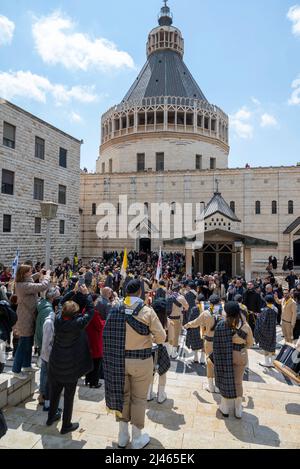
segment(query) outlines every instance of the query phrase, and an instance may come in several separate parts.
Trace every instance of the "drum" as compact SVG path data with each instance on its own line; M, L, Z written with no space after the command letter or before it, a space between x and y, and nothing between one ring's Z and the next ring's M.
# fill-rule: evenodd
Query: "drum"
M275 368L290 379L294 381L300 385L300 351L296 349L293 345L289 344L284 345L274 363Z

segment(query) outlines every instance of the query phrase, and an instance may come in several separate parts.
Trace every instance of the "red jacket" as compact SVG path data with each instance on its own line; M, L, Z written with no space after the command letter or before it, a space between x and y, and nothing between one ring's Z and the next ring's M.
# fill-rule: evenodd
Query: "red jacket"
M99 358L103 358L103 330L105 325L105 321L101 317L98 311L95 308L95 313L92 320L86 328L91 355L93 359Z

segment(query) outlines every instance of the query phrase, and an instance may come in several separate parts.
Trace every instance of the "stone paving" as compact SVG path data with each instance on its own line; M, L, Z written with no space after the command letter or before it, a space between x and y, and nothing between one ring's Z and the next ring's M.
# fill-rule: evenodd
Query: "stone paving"
M300 388L294 385L275 370L267 370L258 365L262 355L259 350L250 350L250 372L245 374L244 411L243 419L239 421L232 415L227 419L221 418L217 409L220 398L218 394L211 395L204 388L206 383L205 374L205 366L193 364L193 355L183 347L179 359L172 364L172 369L168 375L167 391L168 399L164 404L160 405L154 401L148 404L146 415L146 429L152 438L148 449L173 449L230 448L243 449L300 448ZM117 447L116 440L119 427L112 415L108 415L105 408L104 389L92 390L86 387L80 382L75 401L73 419L81 424L79 430L71 435L61 436L59 432L61 423L54 424L51 428L45 426L47 416L37 404L36 395L16 407L10 407L4 410L9 429L7 435L0 442L0 448L32 449L111 449Z

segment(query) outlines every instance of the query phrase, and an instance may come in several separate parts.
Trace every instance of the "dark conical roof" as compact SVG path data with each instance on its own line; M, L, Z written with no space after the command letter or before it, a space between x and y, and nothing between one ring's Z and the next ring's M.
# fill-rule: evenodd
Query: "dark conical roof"
M168 50L162 50L154 53L149 56L148 60L137 79L124 98L124 101L138 101L148 97L154 97L167 96L193 98L207 101L207 100L180 56L176 51Z
M236 215L227 203L222 196L220 192L215 192L213 197L206 207L204 214L204 218L206 219L211 216L217 214L215 213L219 213L236 222L240 222L240 221Z

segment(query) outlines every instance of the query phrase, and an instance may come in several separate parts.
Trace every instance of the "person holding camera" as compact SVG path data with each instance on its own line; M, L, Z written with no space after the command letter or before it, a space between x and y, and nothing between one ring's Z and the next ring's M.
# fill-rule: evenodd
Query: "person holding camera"
M18 318L16 325L16 329L19 339L12 370L15 377L22 380L27 379L27 376L21 370L28 372L36 370L31 367L32 353L32 349L35 329L36 311L38 298L38 294L47 290L48 290L50 282L50 270L45 272L45 276L41 271L38 275L40 279L42 274L44 279L39 281L39 283L34 283L34 279L32 275L32 266L28 265L20 265L17 271L16 277L15 290L18 300L17 314Z
M49 360L48 371L50 407L46 424L48 426L61 419L61 413L58 407L61 394L64 389L64 401L63 422L61 430L61 434L66 434L75 431L79 428L79 423L71 423L74 399L78 379L93 370L93 364L89 347L87 335L85 329L94 317L94 305L92 297L89 293L88 288L84 285L80 285L77 292L68 293L63 299L58 309L54 324L54 340ZM81 313L84 308L84 314Z

